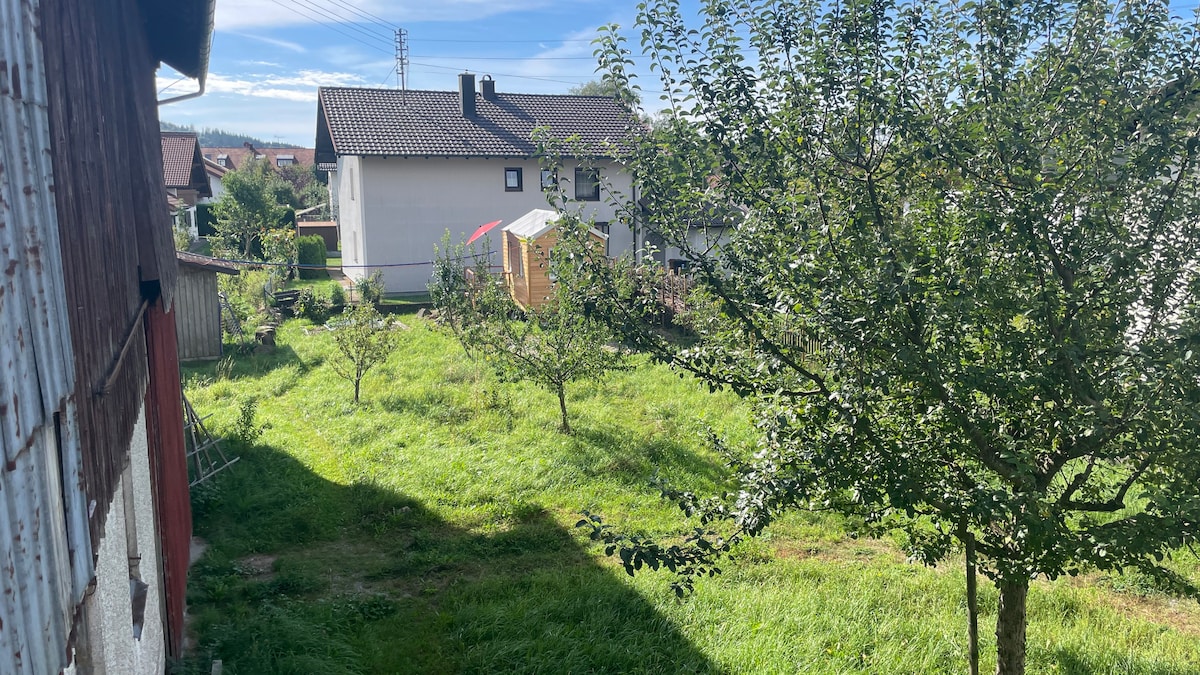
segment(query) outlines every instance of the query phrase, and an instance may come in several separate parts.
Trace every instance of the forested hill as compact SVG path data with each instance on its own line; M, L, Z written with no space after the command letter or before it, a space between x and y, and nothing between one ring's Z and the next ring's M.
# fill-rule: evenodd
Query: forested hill
M198 129L190 125L180 125L165 121L160 121L160 128L164 131L188 131L197 133L201 147L240 147L247 141L260 148L276 148L299 147L292 144L266 141L246 135L238 134L214 128L206 128Z

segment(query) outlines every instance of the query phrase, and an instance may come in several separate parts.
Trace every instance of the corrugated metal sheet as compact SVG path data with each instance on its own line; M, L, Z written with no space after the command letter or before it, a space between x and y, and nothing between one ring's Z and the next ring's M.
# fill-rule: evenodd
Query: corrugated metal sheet
M66 665L66 647L74 606L93 572L72 405L69 398L75 384L68 316L65 312L65 293L51 162L47 92L37 0L0 0L0 317L0 459L0 485L0 674L54 673Z

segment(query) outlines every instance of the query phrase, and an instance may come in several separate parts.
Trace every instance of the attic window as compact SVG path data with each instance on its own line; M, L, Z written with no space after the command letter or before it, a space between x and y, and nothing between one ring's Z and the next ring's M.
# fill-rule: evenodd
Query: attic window
M599 170L594 168L576 168L574 181L575 185L575 199L582 201L599 201L600 195Z
M505 187L505 191L512 192L518 192L523 190L523 183L522 168L516 167L507 167L504 169Z
M281 167L295 165L296 161L294 155L278 155L276 158L276 166Z
M220 166L224 167L228 167L228 155L224 154L219 154L215 162Z

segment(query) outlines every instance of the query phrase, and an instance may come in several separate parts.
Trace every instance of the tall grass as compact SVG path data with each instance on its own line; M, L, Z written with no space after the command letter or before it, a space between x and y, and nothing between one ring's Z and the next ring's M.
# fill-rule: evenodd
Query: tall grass
M211 547L191 573L189 595L197 649L183 671L206 672L207 659L222 658L227 673L638 673L937 673L965 671L965 623L961 571L956 567L929 569L909 564L890 542L855 539L853 523L805 514L790 517L764 537L739 548L721 576L702 581L691 599L675 601L664 573L630 578L572 527L582 509L597 511L631 531L670 537L693 527L648 484L653 475L703 493L723 489L724 467L701 440L708 426L743 445L753 436L743 403L649 362L569 390L578 433L559 435L557 401L533 386L501 384L442 333L411 317L396 354L363 381L363 403L352 405L350 388L328 365L335 354L327 333L306 334L304 322L288 322L279 331L276 354L241 358L223 380L204 368L187 371L189 399L216 429L233 432L247 400L257 401L257 440L230 443L243 461L194 494L196 531ZM1167 673L1200 672L1200 613L1194 605L1163 595L1115 591L1113 582L1036 583L1031 596L1030 672ZM982 621L994 621L995 596L983 590Z

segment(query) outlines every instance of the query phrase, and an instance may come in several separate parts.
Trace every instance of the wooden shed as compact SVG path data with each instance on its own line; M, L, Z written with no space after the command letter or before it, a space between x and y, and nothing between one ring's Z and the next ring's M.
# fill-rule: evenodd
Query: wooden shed
M222 326L218 293L217 274L239 274L237 266L206 256L177 250L176 255L179 269L176 293L175 316L178 338L178 352L180 361L219 358L222 353Z
M514 300L524 308L535 308L543 305L551 294L553 281L549 264L549 253L559 238L556 228L560 214L554 211L543 209L535 209L514 221L502 229L501 239L504 279ZM590 233L598 245L603 246L608 236L592 227Z

